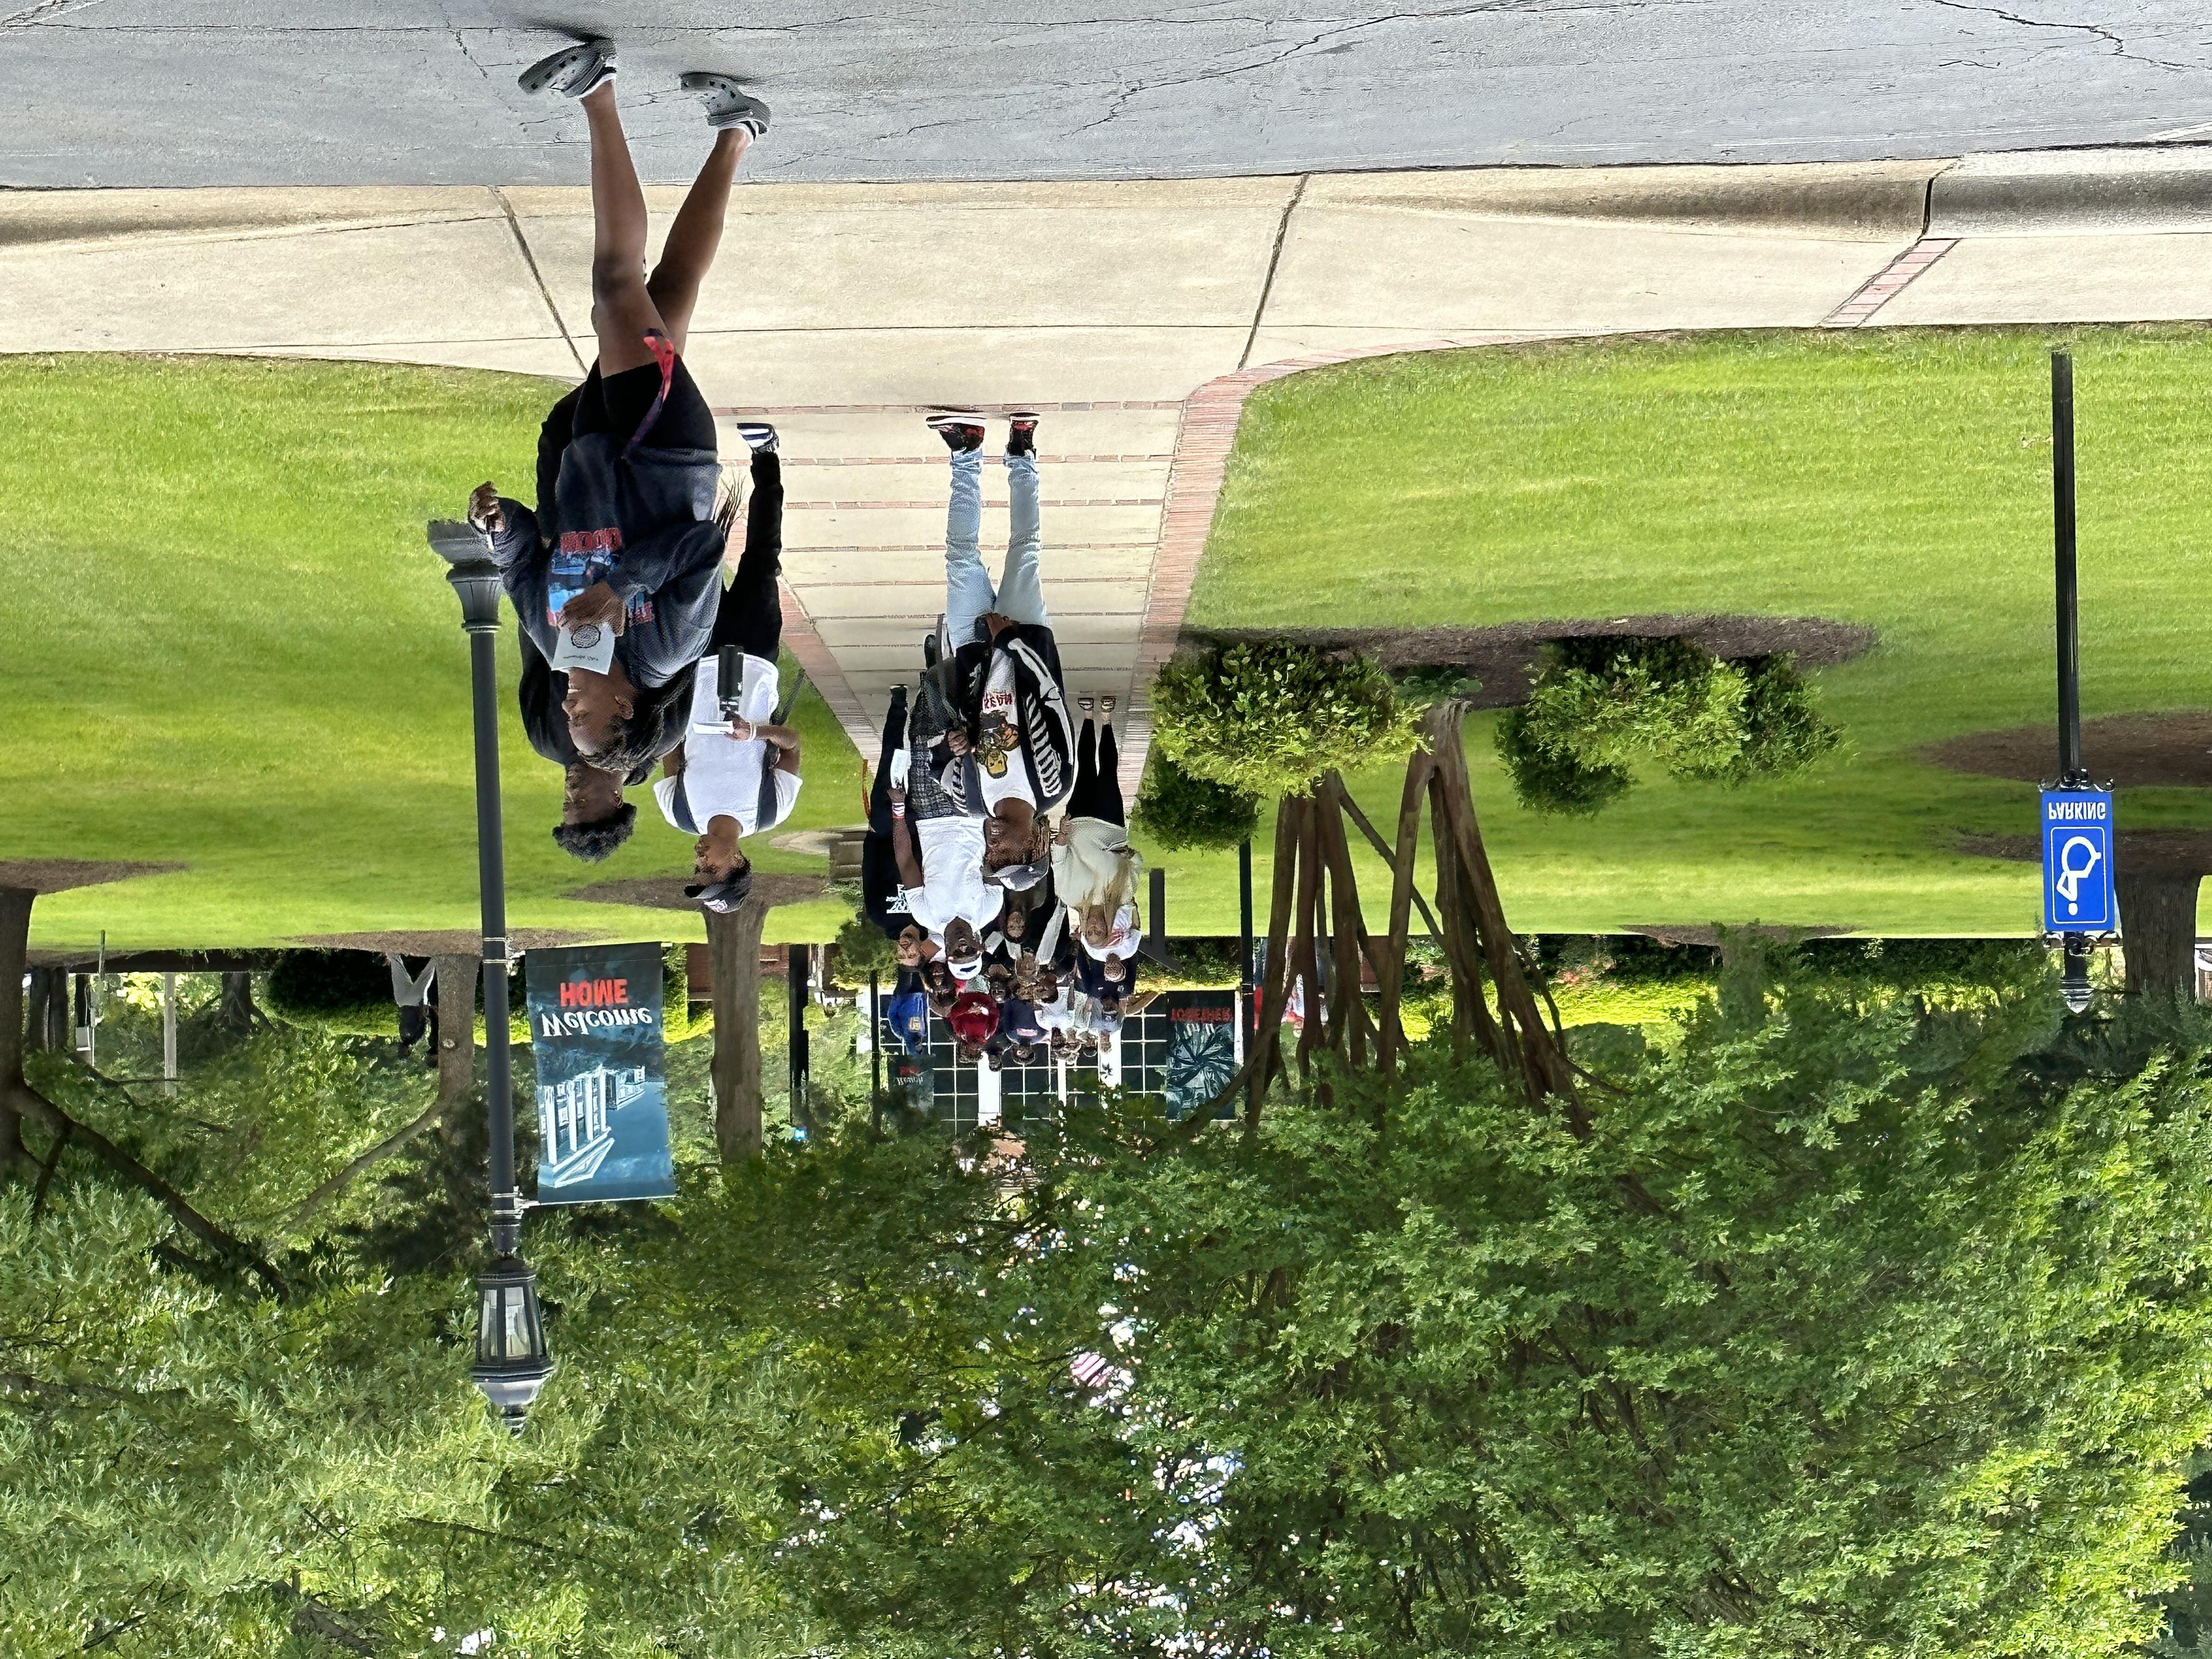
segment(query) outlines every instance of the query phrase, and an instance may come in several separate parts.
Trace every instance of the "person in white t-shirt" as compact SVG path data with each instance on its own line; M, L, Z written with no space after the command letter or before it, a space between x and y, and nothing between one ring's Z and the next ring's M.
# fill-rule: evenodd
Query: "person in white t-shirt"
M780 690L780 675L775 661L746 653L739 658L743 677L737 719L726 719L721 711L718 653L703 657L697 665L690 734L665 762L665 775L654 783L654 796L671 827L696 836L694 872L707 883L727 882L750 866L739 842L744 836L764 832L791 816L801 789L801 742L794 728L772 723Z
M997 921L1003 898L985 883L982 867L983 839L981 820L962 814L914 820L908 816L903 769L896 769L890 794L893 817L892 846L908 915L939 947L955 977L964 981L981 971L981 933Z

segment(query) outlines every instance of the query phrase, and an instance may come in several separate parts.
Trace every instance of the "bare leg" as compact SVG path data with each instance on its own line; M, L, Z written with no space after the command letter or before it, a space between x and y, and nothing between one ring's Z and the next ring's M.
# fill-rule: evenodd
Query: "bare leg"
M580 100L589 122L594 228L592 319L598 342L599 364L603 377L651 364L654 359L643 337L647 330L665 328L645 283L644 266L647 228L645 204L615 103L613 82L609 82Z
M743 126L720 130L709 154L667 234L660 259L647 286L678 353L686 349L689 326L705 276L711 266L723 231L726 210L736 167L750 146L753 135Z

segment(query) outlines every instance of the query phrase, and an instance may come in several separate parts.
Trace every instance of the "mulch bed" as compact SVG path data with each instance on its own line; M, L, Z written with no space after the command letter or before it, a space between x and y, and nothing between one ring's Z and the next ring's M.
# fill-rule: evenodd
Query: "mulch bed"
M1778 617L1719 614L1684 614L1550 620L1472 628L1229 629L1187 631L1185 641L1206 646L1285 639L1328 650L1358 649L1391 670L1437 666L1451 667L1480 682L1481 690L1467 699L1474 708L1505 708L1526 702L1546 644L1559 639L1597 636L1689 639L1723 659L1790 653L1803 668L1832 665L1862 656L1879 641L1877 629L1822 617Z
M315 948L390 951L420 957L453 955L476 957L482 949L480 934L457 931L400 931L303 936L292 939L294 945ZM509 932L509 951L514 952L588 942L596 936L556 930L522 929Z
M2212 787L2212 710L2179 710L2111 716L2083 721L2081 750L2094 779L2128 787ZM2033 782L2056 777L2057 769L2055 721L2038 725L1961 735L1929 747L1922 752L1929 763L1956 772Z
M587 902L700 912L698 899L685 896L682 890L692 878L689 875L612 880L595 884L568 894L569 898ZM769 907L805 902L824 896L829 888L826 880L819 876L755 872L751 895Z
M0 888L24 890L44 895L124 880L138 876L172 872L187 868L184 864L136 861L100 861L59 859L0 860Z
M2116 870L2154 873L2212 874L2212 832L2185 830L2123 830L2118 835L2114 861ZM2039 863L2041 857L2040 840L2035 836L1971 835L1961 838L1957 849L1968 854L2027 863Z

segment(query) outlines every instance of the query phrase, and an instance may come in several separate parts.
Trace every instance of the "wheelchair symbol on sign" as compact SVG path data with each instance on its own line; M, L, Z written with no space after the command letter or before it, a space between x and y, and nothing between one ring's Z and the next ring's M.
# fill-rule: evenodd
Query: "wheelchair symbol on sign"
M2090 876L2101 859L2101 853L2094 842L2086 836L2075 835L2068 838L2059 848L2059 870L2053 884L2060 896L2066 901L2068 915L2078 915L2081 883ZM2087 852L2087 860L2076 869L2074 860L2076 848Z

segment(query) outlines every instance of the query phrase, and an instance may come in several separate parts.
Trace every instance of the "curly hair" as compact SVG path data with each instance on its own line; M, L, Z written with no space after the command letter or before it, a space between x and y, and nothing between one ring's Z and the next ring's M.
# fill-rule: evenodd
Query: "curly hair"
M650 766L684 742L690 711L696 663L662 687L637 690L629 717L615 720L612 744L598 753L577 752L576 758L596 769L635 782L650 775Z
M613 723L613 740L606 749L593 753L579 750L578 757L582 763L625 779L641 764L649 766L654 757L655 732L647 721L634 714L626 720L617 717Z
M616 813L591 823L558 823L550 832L556 843L573 857L586 862L603 861L631 836L638 813L635 805L625 802Z

